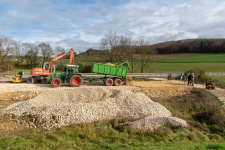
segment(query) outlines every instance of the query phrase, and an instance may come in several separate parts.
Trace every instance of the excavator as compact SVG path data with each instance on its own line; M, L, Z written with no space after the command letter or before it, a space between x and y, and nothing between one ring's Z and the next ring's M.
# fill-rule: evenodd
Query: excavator
M27 81L28 83L41 82L42 84L46 84L50 83L50 77L52 73L52 70L54 73L54 67L53 63L65 56L69 54L70 54L70 60L69 65L71 65L73 63L74 59L74 49L73 51L72 47L70 51L59 55L52 59L51 59L50 63L45 63L43 64L43 68L33 68L31 71L30 75L32 75L32 77L29 77Z

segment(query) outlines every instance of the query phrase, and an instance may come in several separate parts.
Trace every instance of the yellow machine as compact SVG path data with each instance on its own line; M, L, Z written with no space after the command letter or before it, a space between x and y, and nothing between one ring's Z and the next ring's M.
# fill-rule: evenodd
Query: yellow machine
M20 75L16 75L15 77L11 78L12 82L15 83L21 83L22 81L22 76Z
M15 83L22 83L22 78L23 72L22 71L18 73L19 74L14 76L16 77L11 78L12 82Z

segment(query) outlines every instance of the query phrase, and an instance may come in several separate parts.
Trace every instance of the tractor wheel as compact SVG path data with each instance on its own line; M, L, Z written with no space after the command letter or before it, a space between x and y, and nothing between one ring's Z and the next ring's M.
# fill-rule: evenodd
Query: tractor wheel
M121 79L118 78L114 80L114 85L116 86L120 86L122 82Z
M113 84L113 80L111 78L107 78L105 81L105 85L108 86L112 86Z
M34 81L33 77L29 77L27 80L27 83L32 84L34 83Z
M59 78L55 78L51 81L53 82L51 83L53 87L60 87L62 83L62 82Z
M49 83L49 79L45 77L45 79L44 77L41 81L42 84L48 84Z
M74 75L70 77L70 85L74 87L79 87L81 84L82 86L83 80L81 77L81 76L78 75Z

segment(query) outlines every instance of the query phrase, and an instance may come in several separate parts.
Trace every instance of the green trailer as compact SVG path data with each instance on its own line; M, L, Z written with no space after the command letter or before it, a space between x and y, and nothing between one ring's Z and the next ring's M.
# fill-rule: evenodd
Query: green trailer
M128 69L130 69L130 66L128 61L123 61L125 62L121 62L114 65L110 65L98 63L92 63L92 71L93 73L105 75L105 77L103 79L104 84L108 86L112 86L113 85L117 86L121 85L121 84L127 76Z

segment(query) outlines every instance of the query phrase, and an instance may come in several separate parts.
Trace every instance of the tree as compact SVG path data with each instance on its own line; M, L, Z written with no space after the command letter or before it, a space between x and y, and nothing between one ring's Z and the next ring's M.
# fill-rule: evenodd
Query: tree
M27 52L25 55L25 59L27 62L28 63L32 66L30 67L36 67L39 63L39 59L38 54L39 50L37 46L33 45L34 44L25 43L25 45Z
M113 62L113 51L114 53L113 48L117 46L118 46L118 40L119 38L116 32L108 32L100 41L100 48L106 50L108 50L109 54L109 61L112 62Z
M42 62L44 63L48 61L50 61L51 57L51 56L53 53L53 51L50 45L43 42L41 42L38 46L38 47L41 51L41 53L43 57Z
M1 62L10 54L12 54L14 49L13 50L13 45L14 39L13 41L10 37L6 36L0 36L0 62Z
M137 53L139 54L138 57L138 58L140 61L140 69L141 73L143 73L145 68L151 64L154 60L154 56L156 53L156 51L152 48L150 48L149 43L149 41L142 38L138 38L140 39L136 40L136 42L134 42L136 46Z

